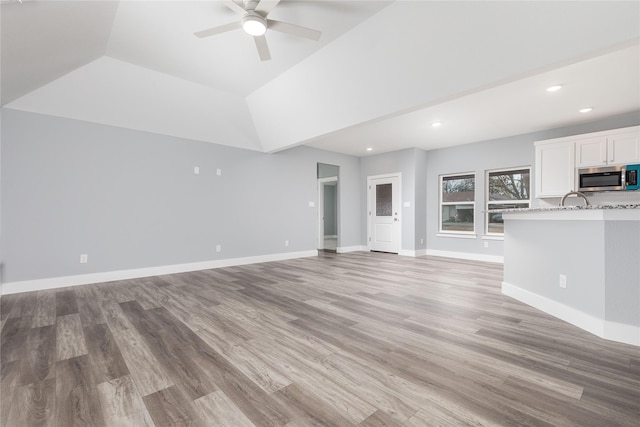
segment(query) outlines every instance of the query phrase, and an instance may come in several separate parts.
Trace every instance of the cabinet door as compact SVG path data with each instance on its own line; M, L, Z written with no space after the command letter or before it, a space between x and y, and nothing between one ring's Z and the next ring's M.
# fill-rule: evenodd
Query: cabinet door
M640 162L640 139L637 131L610 136L608 142L608 165L615 165L628 164Z
M570 191L574 190L575 176L574 145L573 141L559 143L539 145L535 147L536 153L536 161L535 165L536 175L536 197L560 197Z
M607 138L603 136L595 137L576 140L576 167L580 167L603 166L607 164Z

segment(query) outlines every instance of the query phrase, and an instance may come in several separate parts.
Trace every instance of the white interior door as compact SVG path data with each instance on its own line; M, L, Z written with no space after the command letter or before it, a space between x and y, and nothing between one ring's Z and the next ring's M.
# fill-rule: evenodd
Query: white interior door
M369 233L369 250L376 251L398 253L400 246L400 214L399 206L400 202L399 187L399 176L372 177L368 179Z

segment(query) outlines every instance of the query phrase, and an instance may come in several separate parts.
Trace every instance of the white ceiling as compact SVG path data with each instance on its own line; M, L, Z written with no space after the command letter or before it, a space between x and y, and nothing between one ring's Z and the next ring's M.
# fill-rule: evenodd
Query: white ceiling
M362 157L367 148L372 148L371 154L413 147L426 150L493 139L560 127L603 118L640 109L640 48L636 45L611 53L479 91L434 104L427 107L360 125L318 138L307 145ZM561 90L550 93L545 89L558 83L563 86ZM588 113L579 113L580 108L591 107L595 108ZM440 127L431 127L434 122L442 123Z
M411 147L430 149L548 129L640 110L640 2L445 2L421 1L282 1L268 17L323 31L319 43L275 32L266 33L273 60L260 62L252 38L239 30L199 40L193 32L238 20L238 16L218 1L26 1L0 5L2 49L2 106L17 109L268 152L303 144L359 156ZM563 90L553 93L544 91L550 84L563 84ZM578 108L593 106L593 112L580 115ZM444 123L437 130L429 125L436 120Z

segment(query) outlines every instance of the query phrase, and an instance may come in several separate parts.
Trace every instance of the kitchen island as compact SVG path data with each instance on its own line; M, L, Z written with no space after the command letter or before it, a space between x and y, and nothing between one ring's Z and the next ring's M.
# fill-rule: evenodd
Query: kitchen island
M502 286L503 293L606 339L632 344L640 345L640 204L617 205L556 207L502 210L505 225L504 248L504 280Z

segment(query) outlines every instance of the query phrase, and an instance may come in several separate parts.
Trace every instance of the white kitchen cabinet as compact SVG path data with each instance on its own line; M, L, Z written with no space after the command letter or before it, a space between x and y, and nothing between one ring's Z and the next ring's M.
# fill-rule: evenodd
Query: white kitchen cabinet
M638 128L634 131L621 133L612 135L608 138L607 157L609 165L631 164L640 163L640 132Z
M637 127L630 130L614 131L610 133L604 132L600 132L595 136L575 139L576 149L576 167L582 168L587 167L622 165L636 163L640 161L640 141L639 134Z
M577 168L634 164L640 164L640 126L630 127L535 142L535 194L536 198L560 197L570 191L575 190L575 176Z
M589 138L579 139L575 141L576 149L576 166L581 168L586 167L604 166L607 165L607 138L604 136L598 136Z
M553 143L536 143L535 150L535 193L537 198L552 197L560 197L570 191L574 191L575 177L575 144L573 140Z

